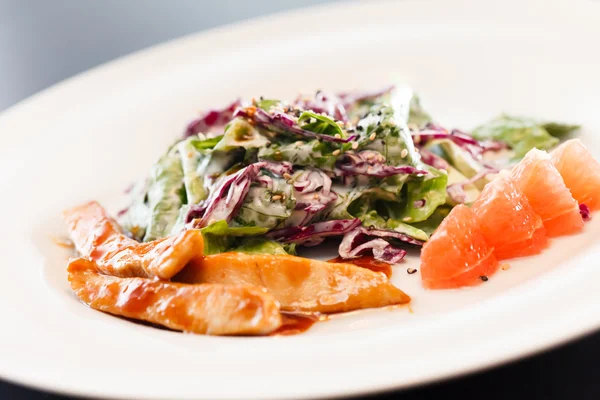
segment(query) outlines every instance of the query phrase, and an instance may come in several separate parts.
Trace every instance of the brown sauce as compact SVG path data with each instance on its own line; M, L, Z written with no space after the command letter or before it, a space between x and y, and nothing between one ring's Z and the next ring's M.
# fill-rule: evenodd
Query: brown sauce
M302 333L306 331L317 322L325 319L324 316L314 313L295 313L281 312L282 324L280 328L270 334L270 336L283 335L293 335Z
M387 263L375 260L372 256L363 256L353 259L344 259L340 257L335 258L328 261L334 263L347 263L355 265L364 268L369 269L375 272L383 272L389 279L392 275L392 266Z

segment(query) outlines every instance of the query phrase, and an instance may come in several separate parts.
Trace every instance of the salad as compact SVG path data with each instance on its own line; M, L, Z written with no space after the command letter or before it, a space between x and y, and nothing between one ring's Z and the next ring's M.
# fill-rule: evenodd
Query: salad
M391 265L400 263L410 248L422 248L421 278L426 289L446 289L479 284L498 269L498 260L539 253L546 245L547 237L576 232L600 204L600 166L579 141L567 141L550 155L544 153L579 126L502 115L467 132L443 127L426 112L416 94L406 86L390 86L373 92L317 93L290 101L262 97L235 101L223 109L210 110L188 124L182 136L161 155L146 176L129 189L130 205L113 218L94 200L66 210L63 215L78 256L70 260L67 268L70 285L80 300L94 309L180 331L219 335L257 335L297 333L329 314L410 303L410 296L390 283ZM297 256L297 250L326 242L337 246L338 258L324 262ZM592 178L581 178L580 169L588 169ZM546 192L555 197L549 208Z
M338 249L340 258L351 259L367 254L382 262L397 263L404 258L406 246L420 246L427 240L454 205L474 202L483 187L500 170L519 160L532 148L549 149L558 143L559 137L579 128L571 125L537 122L531 119L503 115L474 129L470 134L442 127L428 115L410 88L391 86L378 91L332 94L319 91L310 96L301 96L290 102L260 97L247 102L235 101L224 109L210 111L190 123L183 138L168 149L132 191L132 204L120 213L119 222L132 238L144 242L176 234L190 228L201 229L206 239L206 255L234 250L275 254L295 254L298 248L318 245L329 237L342 238Z

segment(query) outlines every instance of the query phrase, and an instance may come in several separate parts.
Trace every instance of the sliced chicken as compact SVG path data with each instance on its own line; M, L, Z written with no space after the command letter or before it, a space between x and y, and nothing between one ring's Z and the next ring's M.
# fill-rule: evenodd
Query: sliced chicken
M333 263L286 255L250 254L233 252L205 256L193 261L172 279L179 282L196 283L246 284L265 287L280 303L283 311L305 311L330 313L408 303L411 297L391 284L385 274L345 263Z
M118 226L107 214L103 207L96 202L91 202L69 209L63 213L71 238L80 254L96 262L101 272L118 277L157 277L163 279L169 279L182 269L192 259L203 255L203 239L200 230L188 230L176 235L145 243L140 243L124 235Z
M81 258L71 260L68 266L68 278L71 286L78 297L92 308L109 313L161 325L175 330L212 335L262 335L271 333L281 326L281 320L278 304L273 297L261 288L245 285L200 284L194 285L166 282L154 279L140 278L124 278L102 275L94 262Z

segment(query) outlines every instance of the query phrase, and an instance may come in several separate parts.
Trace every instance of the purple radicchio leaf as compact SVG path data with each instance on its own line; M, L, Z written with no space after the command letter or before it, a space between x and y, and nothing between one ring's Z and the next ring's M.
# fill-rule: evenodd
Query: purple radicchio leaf
M582 202L579 206L580 213L584 221L588 221L591 220L591 214L589 209L587 205L583 203Z
M491 151L499 151L508 147L505 143L491 140L487 141L479 141L475 139L468 134L459 130L455 129L449 132L448 130L438 125L432 123L428 123L423 130L413 132L412 134L413 140L415 144L421 146L432 140L439 139L449 139L472 155L475 159L479 159L484 152Z
M441 157L437 155L429 150L422 147L419 151L421 155L421 159L424 163L429 165L437 169L443 170L447 170L450 166L448 162Z
M407 175L426 175L428 171L420 170L410 165L394 166L385 164L385 158L381 153L370 150L365 150L358 153L346 153L344 157L337 167L344 175L360 175L376 177L385 177L402 174Z
M286 226L302 226L310 223L317 213L323 210L330 204L338 198L337 194L331 190L332 181L330 177L321 170L311 168L307 168L294 176L294 180L293 184L295 191L296 205L291 217L286 222Z
M333 118L344 122L348 122L348 117L344 103L337 95L326 93L318 90L313 98L299 96L294 102L294 106L304 110L310 110L316 113L324 113Z
M286 162L276 163L262 161L250 165L228 176L224 177L215 189L205 201L191 207L186 219L187 223L195 219L201 219L195 227L200 228L204 227L215 221L224 220L229 222L241 206L247 194L251 184L257 177L261 169L265 169L277 175L281 175L291 172L292 168L292 164Z
M209 138L211 133L213 133L226 125L233 117L234 111L241 106L241 102L239 99L222 109L209 110L196 119L189 123L185 132L184 137L188 137L200 133L205 133Z
M405 250L395 247L387 241L381 238L370 239L362 230L357 229L345 235L339 247L339 253L342 258L347 259L357 258L367 252L371 252L374 258L378 261L394 264L400 262L406 254Z
M347 138L342 138L313 132L300 128L295 120L289 115L276 111L269 113L260 108L252 107L246 108L238 108L234 113L234 117L243 117L249 119L257 126L271 132L283 134L291 134L310 139L316 139L324 141L340 143L346 143L355 139L357 135L352 135Z
M300 226L284 228L269 232L266 236L274 240L285 243L291 243L302 244L305 246L314 246L323 242L327 236L341 236L353 230L361 224L360 219L350 219L348 220L335 220L319 222L306 226Z

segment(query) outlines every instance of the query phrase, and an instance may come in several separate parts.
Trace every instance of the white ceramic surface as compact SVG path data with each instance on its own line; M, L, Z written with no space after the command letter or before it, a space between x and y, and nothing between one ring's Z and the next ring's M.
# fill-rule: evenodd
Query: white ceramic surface
M94 198L115 211L123 200L122 189L142 175L202 107L224 104L237 96L294 97L299 90L376 88L394 79L410 84L419 92L427 109L444 125L468 128L502 111L583 124L582 140L600 156L600 54L596 49L599 36L600 2L431 1L345 3L260 19L177 40L102 66L51 88L4 112L0 117L0 273L0 377L44 389L91 396L134 398L300 398L349 395L409 386L481 369L553 346L600 327L600 215L595 215L582 234L553 240L551 248L539 256L511 262L512 268L498 273L484 285L468 290L426 292L420 287L418 274L408 275L405 268L419 265L415 253L394 270L393 282L414 298L410 309L364 311L334 318L299 336L270 338L229 338L186 335L133 324L84 307L72 295L66 281L65 263L68 252L54 244L51 237L65 232L59 217L61 209Z

